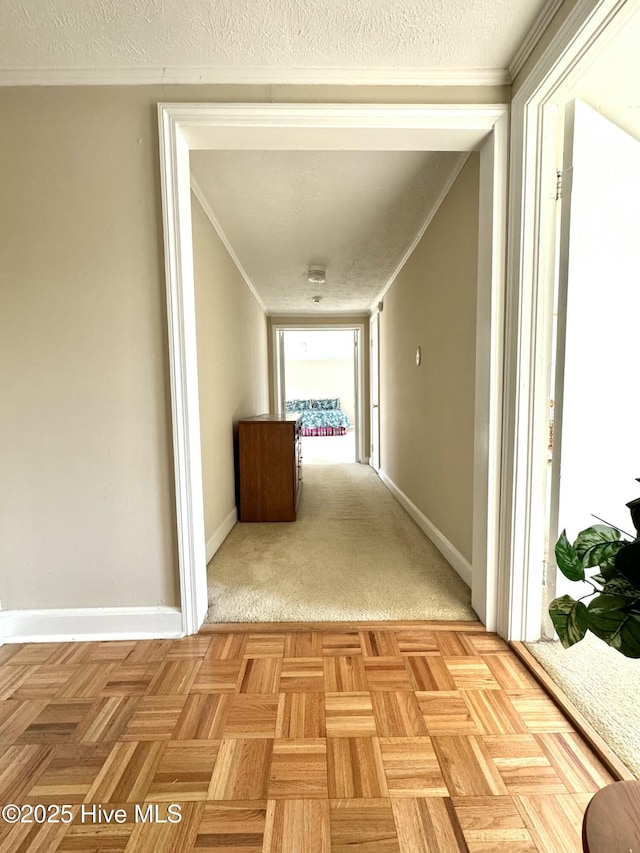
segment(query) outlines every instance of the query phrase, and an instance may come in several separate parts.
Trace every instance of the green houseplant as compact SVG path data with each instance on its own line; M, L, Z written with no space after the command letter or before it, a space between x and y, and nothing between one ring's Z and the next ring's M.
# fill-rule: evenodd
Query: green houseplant
M607 524L598 524L581 531L574 542L570 543L564 530L555 547L556 563L562 574L570 580L586 582L593 588L578 600L566 595L554 599L549 606L549 614L563 646L567 648L583 639L588 630L628 658L640 658L640 498L625 505L630 509L633 524L636 530L636 539L624 539L622 530ZM587 605L583 602L586 598L590 599Z

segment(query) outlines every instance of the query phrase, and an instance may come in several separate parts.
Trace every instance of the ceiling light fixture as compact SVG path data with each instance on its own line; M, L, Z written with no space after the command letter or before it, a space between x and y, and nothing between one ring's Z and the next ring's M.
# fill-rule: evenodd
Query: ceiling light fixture
M308 269L308 282L311 284L325 284L326 280L326 270L319 268L312 268L314 267Z

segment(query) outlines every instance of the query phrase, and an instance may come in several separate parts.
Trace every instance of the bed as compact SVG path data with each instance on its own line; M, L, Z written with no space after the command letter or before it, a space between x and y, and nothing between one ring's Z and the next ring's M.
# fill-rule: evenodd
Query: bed
M344 435L350 426L349 418L340 408L340 398L319 398L317 399L297 399L286 401L285 406L286 413L298 413L301 418L301 435L306 436L321 436Z

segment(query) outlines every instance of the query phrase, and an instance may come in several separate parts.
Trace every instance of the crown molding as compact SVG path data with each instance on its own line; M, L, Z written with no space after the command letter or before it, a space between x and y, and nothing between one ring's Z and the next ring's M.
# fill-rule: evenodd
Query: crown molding
M190 176L190 185L193 192L213 227L245 282L264 313L267 314L267 310L265 304L260 296L232 247L226 235L212 209L203 191L197 182L193 175Z
M529 30L524 40L514 55L508 67L508 71L511 81L514 80L533 51L544 32L562 4L564 0L547 0L547 2L538 15L532 26Z
M465 87L510 85L512 79L508 69L409 67L405 68L349 67L323 67L289 68L264 66L242 67L182 67L139 66L116 68L0 68L0 86L102 86L207 84L232 85L351 85L392 86L452 86ZM559 0L551 0L557 7Z

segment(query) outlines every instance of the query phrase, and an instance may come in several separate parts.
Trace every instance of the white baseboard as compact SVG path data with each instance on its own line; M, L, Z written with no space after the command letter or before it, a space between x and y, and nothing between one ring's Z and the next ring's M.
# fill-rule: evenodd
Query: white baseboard
M208 564L231 531L237 522L237 508L234 508L228 515L206 543L206 560Z
M181 609L176 607L157 606L153 607L119 607L24 610L8 610L0 613L0 633L5 643L56 642L99 640L129 640L183 637Z
M390 479L381 469L378 473L381 480L429 539L455 570L466 584L471 588L473 571L470 563L440 531L398 487Z

